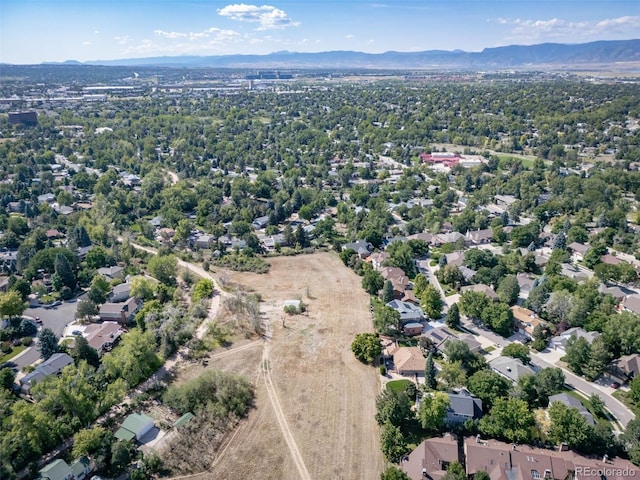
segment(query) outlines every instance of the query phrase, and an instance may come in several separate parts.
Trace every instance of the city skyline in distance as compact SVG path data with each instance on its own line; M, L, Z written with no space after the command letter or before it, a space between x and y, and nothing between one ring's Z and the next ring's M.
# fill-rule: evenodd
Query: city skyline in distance
M411 0L389 1L334 0L305 2L292 0L263 3L235 3L213 0L129 0L4 0L0 5L0 62L22 64L75 60L83 62L88 61L165 56L198 55L267 54L279 51L314 52L345 50L372 53L438 50L478 52L486 48L509 45L529 45L549 42L574 44L602 40L626 40L638 37L640 29L640 2L633 0L604 2L589 0L530 1L514 0L468 1L455 0L445 1Z

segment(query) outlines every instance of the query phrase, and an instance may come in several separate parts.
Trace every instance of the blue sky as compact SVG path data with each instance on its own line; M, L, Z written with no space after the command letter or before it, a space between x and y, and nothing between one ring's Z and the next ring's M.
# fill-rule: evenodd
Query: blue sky
M179 55L262 54L283 50L312 52L334 50L352 50L376 53L390 50L413 51L437 49L479 51L486 47L547 42L579 43L597 40L640 38L640 0L323 0L266 0L256 3L206 0L0 0L0 62L25 64L75 59L80 61Z

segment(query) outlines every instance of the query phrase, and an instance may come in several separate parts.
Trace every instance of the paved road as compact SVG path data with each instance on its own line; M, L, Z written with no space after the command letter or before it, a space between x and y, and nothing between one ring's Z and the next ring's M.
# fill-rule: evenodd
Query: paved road
M24 316L34 319L38 317L42 320L42 324L38 326L39 330L44 327L49 328L60 338L66 325L74 320L77 307L77 301L72 302L64 302L60 305L51 309L46 309L43 307L31 308L25 309ZM19 355L11 360L17 365L19 369L34 363L40 359L40 355L36 345L26 349Z

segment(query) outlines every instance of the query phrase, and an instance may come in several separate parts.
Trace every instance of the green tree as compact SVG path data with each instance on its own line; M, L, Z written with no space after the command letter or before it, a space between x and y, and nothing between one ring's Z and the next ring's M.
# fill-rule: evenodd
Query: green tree
M513 397L511 398L497 398L494 403L489 415L481 419L479 427L481 432L489 436L499 438L503 438L510 442L523 443L528 443L532 438L532 429L535 424L535 419L534 414L525 401Z
M22 298L21 294L16 291L12 290L0 294L0 315L4 318L12 319L21 317L27 305Z
M589 354L589 358L586 364L583 368L583 372L586 379L590 381L593 381L601 375L605 370L611 359L611 355L603 337L598 337L592 342Z
M593 393L589 398L589 404L595 416L600 417L604 416L606 411L606 407L604 402L600 396L596 393Z
M387 423L382 426L380 436L380 442L382 451L385 457L389 462L396 463L399 461L406 451L407 447L406 442L400 428L389 423Z
M197 302L202 299L209 298L212 296L214 290L214 286L213 282L209 279L200 279L195 285L193 289L192 300L193 302Z
M483 293L469 290L461 294L459 304L461 312L471 318L480 319L484 310L492 301Z
M131 281L131 296L135 297L144 301L148 301L153 299L154 295L154 285L152 280L145 278L141 276L136 276Z
M411 409L411 400L405 391L397 391L389 389L385 389L376 399L376 413L375 418L378 424L381 425L389 423L395 426L399 426L408 418L412 417L413 413Z
M175 256L171 255L161 255L159 254L154 256L149 260L148 267L149 273L163 284L170 285L174 285L177 271L177 260Z
M517 301L520 290L519 284L515 275L506 275L502 280L497 288L496 292L501 301L510 305L514 305Z
M425 373L425 386L430 389L434 390L437 386L437 370L433 359L433 355L430 351L426 359Z
M625 431L621 434L620 438L623 444L626 445L626 449L629 454L630 460L636 465L640 465L640 419L636 418L628 423Z
M565 379L563 371L559 368L555 367L547 367L539 371L536 376L536 383L538 394L541 396L548 397L557 393L561 392L564 388Z
M55 353L59 351L58 339L52 330L48 328L42 328L38 336L38 349L43 360L47 360Z
M11 391L14 384L15 377L15 373L12 369L8 368L4 368L0 370L0 388L2 388Z
M379 291L383 288L385 282L383 277L381 276L379 272L371 268L366 269L364 275L362 279L362 286L365 291L371 295L377 295Z
M351 345L351 349L357 359L363 362L371 364L379 357L382 352L382 346L380 342L380 339L376 333L361 333L356 335Z
M473 477L473 480L491 480L491 479L490 475L487 472L483 471L479 471L475 473Z
M553 402L548 409L551 424L548 433L548 438L557 445L563 442L571 448L580 449L584 447L589 439L590 433L590 429L584 416L580 414L577 408L568 407L560 402Z
M99 311L97 306L91 299L87 298L83 298L78 304L76 314L76 318L82 321L85 321L91 317L98 314Z
M73 446L72 453L75 458L87 455L94 456L102 450L105 446L110 444L113 440L113 436L111 432L103 427L97 425L91 428L78 431L73 437Z
M58 290L60 290L64 285L73 291L76 287L76 278L71 265L66 256L60 253L56 255L54 264L55 272L53 279L54 285L59 284Z
M579 375L583 375L585 366L586 366L590 358L591 352L591 347L585 338L581 337L572 336L567 342L565 349L566 355L562 358L567 364L570 370Z
M422 293L422 296L420 297L421 305L425 314L432 319L440 319L442 315L443 301L441 296L437 289L433 285L429 285Z
M74 346L71 355L78 365L81 360L84 360L90 365L95 368L99 367L99 358L98 353L95 348L91 347L88 342L87 339L82 336L76 336L74 342Z
M495 303L491 302L482 310L481 318L489 328L504 337L509 337L513 332L513 313L507 304L503 303Z
M394 298L394 291L392 282L390 280L386 280L383 285L382 294L382 302L386 304L387 303L391 302Z
M421 423L422 428L431 431L436 432L443 428L450 403L448 395L443 392L426 393L422 398L418 415Z
M386 334L391 331L397 332L397 330L400 320L400 313L396 310L384 304L379 304L374 309L374 322L376 329L379 333Z
M128 333L123 336L120 345L113 350L110 355L105 355L102 360L105 373L108 379L113 380L120 378L124 379L131 388L147 378L161 365L161 361L156 352L156 341L155 334L150 331L142 332L138 329L133 329Z
M451 328L455 329L459 328L460 324L460 314L458 304L454 303L449 309L446 315L445 321L446 325Z
M15 291L19 293L23 301L26 301L28 297L31 293L31 283L27 280L23 278L17 280L11 285L10 290Z
M410 480L407 474L398 468L394 466L389 466L381 473L380 480Z
M467 383L467 387L470 392L482 400L484 410L489 411L496 400L507 396L511 388L509 381L495 372L487 369L483 369L478 371L468 378Z
M109 265L109 259L105 250L101 247L97 246L88 251L85 257L85 261L88 267L92 269L96 269L104 267Z
M526 345L517 342L513 342L503 348L502 355L514 358L519 359L525 364L530 363L529 347Z
M429 286L429 282L423 273L418 273L414 279L414 283L413 290L416 298L420 298L425 289Z
M460 362L443 362L441 365L441 369L437 377L443 382L448 389L464 386L466 383L466 373Z
M462 465L458 462L454 460L447 468L447 472L442 478L442 480L466 480L467 478L465 471Z

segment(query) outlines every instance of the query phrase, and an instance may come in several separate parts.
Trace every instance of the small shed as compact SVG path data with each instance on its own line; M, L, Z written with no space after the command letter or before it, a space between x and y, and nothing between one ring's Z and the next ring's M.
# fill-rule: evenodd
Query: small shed
M403 332L407 335L412 336L421 334L423 330L423 326L421 323L415 322L411 322L404 325Z
M195 415L190 412L187 412L174 422L173 425L174 428L179 429L183 426L189 422L194 418L195 418Z
M131 440L135 438L138 442L145 435L155 427L154 420L149 416L142 414L135 413L128 416L123 423L120 429L116 430L115 437L121 440Z
M43 467L39 472L42 479L55 480L70 480L74 478L73 472L70 466L63 460L57 459Z

